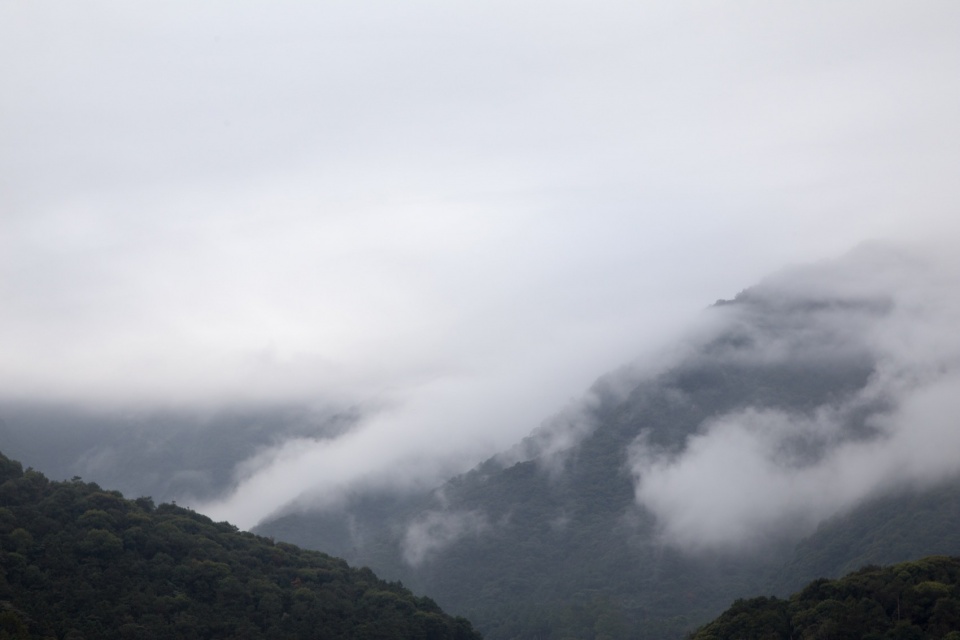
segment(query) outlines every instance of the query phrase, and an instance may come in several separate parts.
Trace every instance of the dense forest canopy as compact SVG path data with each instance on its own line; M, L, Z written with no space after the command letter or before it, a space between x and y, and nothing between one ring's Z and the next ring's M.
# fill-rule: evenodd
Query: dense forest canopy
M384 582L368 568L353 569L342 560L248 533L172 504L155 505L150 498L127 500L121 494L78 479L58 483L0 454L0 639L53 638L68 640L129 638L178 639L234 638L251 640L263 638L478 640L479 636L465 619L446 616L430 598L414 596L399 583Z
M868 566L837 580L817 579L788 599L762 597L738 601L718 618L692 635L690 640L788 640L821 638L871 640L960 640L960 557L931 556L914 562L908 562L886 567Z

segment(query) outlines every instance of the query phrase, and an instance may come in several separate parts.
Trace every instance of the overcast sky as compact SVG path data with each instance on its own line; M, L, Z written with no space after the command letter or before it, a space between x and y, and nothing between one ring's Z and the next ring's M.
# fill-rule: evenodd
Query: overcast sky
M787 265L835 257L865 240L951 241L957 236L960 195L960 4L953 2L526 2L15 2L0 2L0 388L4 397L117 403L186 404L268 400L377 407L363 441L390 443L376 464L504 448L583 391L597 376L661 342L704 307Z

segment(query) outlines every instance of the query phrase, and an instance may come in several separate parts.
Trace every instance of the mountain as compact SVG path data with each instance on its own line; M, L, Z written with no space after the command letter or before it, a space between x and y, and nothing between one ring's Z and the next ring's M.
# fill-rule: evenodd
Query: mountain
M326 548L436 597L445 608L470 618L487 638L680 638L720 612L733 599L759 593L787 594L814 576L833 575L860 562L906 560L935 552L960 554L960 538L936 535L956 522L960 469L955 412L958 394L953 319L939 306L953 301L915 258L868 247L836 263L788 270L709 308L688 340L654 361L637 363L599 379L582 402L558 414L510 452L489 460L427 495L402 498L362 493L341 510L287 514L259 526L257 531L309 547Z
M840 576L867 565L885 565L929 555L956 555L960 546L960 483L950 482L921 491L911 490L878 497L821 524L815 532L798 543L771 583L771 592L787 593L816 578Z
M80 404L2 400L0 404L0 440L7 455L28 461L52 478L82 477L116 489L128 495L149 495L159 502L201 500L210 499L232 487L236 466L263 451L291 437L333 438L350 428L358 420L355 410L337 411L298 406L237 406L206 410L179 408L96 407Z
M901 639L960 640L960 557L931 556L914 562L907 562L884 568L868 566L837 580L818 579L786 600L764 597L738 601L714 621L706 625L691 636L691 640L721 640L731 638L746 640L791 640L795 638L853 638L866 640Z
M151 499L125 500L120 493L80 481L54 482L0 454L0 639L59 638L74 640L85 638L178 638L315 638L374 639L407 638L479 640L468 621L445 615L431 599L415 596L401 585L378 579L369 568L353 569L340 559L260 537L171 504L154 505Z

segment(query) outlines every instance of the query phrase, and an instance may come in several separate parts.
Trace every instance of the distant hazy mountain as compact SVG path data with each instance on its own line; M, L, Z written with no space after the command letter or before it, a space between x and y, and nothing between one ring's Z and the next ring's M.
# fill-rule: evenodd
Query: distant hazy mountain
M681 638L737 598L764 593L786 594L817 575L836 575L862 562L892 562L934 553L960 553L957 523L960 453L954 414L956 345L947 294L920 261L884 250L864 249L836 263L787 271L710 308L690 339L653 362L638 363L598 380L583 403L558 414L514 449L449 482L429 495L402 499L362 494L342 510L288 515L260 526L259 532L347 557L436 598L446 608L471 619L488 638Z
M157 502L186 499L210 499L231 488L237 465L264 449L292 437L333 437L350 427L358 417L352 412L332 412L285 406L253 406L211 410L125 408L96 408L74 403L0 402L0 445L9 455L24 460L54 479L68 479L75 476L115 488L130 496L152 496Z

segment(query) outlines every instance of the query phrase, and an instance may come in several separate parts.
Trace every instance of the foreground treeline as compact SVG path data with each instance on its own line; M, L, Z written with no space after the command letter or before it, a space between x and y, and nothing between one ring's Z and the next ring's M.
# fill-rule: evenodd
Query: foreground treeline
M174 505L155 506L150 499L126 500L119 494L82 481L54 482L0 454L0 640L25 638L92 639L128 638L177 639L233 638L238 639L275 638L473 640L480 638L465 619L446 616L431 599L415 597L400 584L381 581L368 569L352 569L342 560L249 534Z
M789 640L829 638L839 640L960 640L960 557L931 556L914 562L903 563L884 568L866 567L838 580L819 579L786 600L773 597L738 600L726 612L691 636L691 640Z

